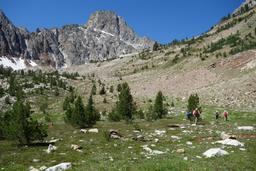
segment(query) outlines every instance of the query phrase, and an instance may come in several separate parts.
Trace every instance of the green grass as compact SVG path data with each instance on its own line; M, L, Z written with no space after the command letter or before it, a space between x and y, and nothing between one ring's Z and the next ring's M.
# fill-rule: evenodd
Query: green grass
M44 150L48 148L42 146L32 147L17 147L13 142L0 140L0 169L11 171L18 171L28 170L29 166L38 168L44 165L48 167L55 165L62 162L71 162L73 166L70 170L79 171L87 170L91 171L100 170L125 170L123 171L137 170L147 171L182 170L256 170L256 166L255 162L256 156L256 131L240 131L236 129L238 125L255 125L256 121L256 113L250 113L230 111L230 119L227 123L220 119L219 123L215 123L213 113L217 109L214 107L204 106L204 111L203 115L205 125L203 127L197 126L191 126L188 121L184 120L182 114L153 122L149 122L138 120L133 124L127 124L123 122L98 122L95 126L101 131L97 134L90 133L84 134L60 121L63 116L62 114L57 114L51 115L55 123L53 127L49 127L49 135L47 139L51 139L51 137L64 139L56 143L58 149L54 152L48 155ZM246 151L242 151L237 147L227 147L224 149L230 153L228 156L205 159L201 154L212 147L221 147L221 145L210 143L219 140L220 131L226 131L241 137L237 139L245 144ZM117 129L124 136L125 140L112 140L108 142L103 132L110 129ZM132 140L133 132L135 123L142 129L142 134L151 141L146 142L141 142ZM141 146L147 144L150 148L166 152L165 154L152 156L148 158L143 153L145 153ZM183 129L168 130L168 124L184 124L187 130L194 132L190 134L182 133ZM161 137L149 136L156 129L163 129L167 130L166 136ZM70 149L70 144L77 144L83 147L83 154ZM179 141L174 141L170 139L171 135L176 135L183 138ZM185 154L179 154L175 151L180 148L185 148ZM190 146L185 143L190 140L194 145ZM31 162L34 159L40 159L38 163ZM155 138L159 139L158 143L153 142ZM244 138L248 135L252 135L252 138ZM195 156L201 156L201 160ZM188 157L187 161L182 158ZM157 145L154 147L150 146L153 144Z

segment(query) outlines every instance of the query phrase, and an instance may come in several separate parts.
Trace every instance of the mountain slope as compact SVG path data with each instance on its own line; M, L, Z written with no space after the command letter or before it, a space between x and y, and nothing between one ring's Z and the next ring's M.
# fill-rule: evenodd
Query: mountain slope
M92 61L101 61L118 57L118 56L132 53L136 53L146 48L151 48L155 42L147 38L142 38L136 35L136 34L126 23L123 18L110 11L98 11L92 14L87 24L83 26L81 25L68 25L58 29L39 29L35 32L30 33L26 30L15 27L9 20L1 10L0 13L0 56L15 57L21 57L28 59L36 60L39 64L59 68L65 66L80 65Z
M76 68L72 67L65 70L70 71L77 71L84 74L93 73L106 83L116 85L124 81L128 82L136 98L140 101L144 101L149 98L154 98L157 91L162 90L164 94L170 97L175 101L185 101L191 93L198 93L203 103L211 105L236 108L255 111L256 107L255 103L256 101L256 45L256 8L253 7L247 11L230 17L217 24L209 31L197 37L177 42L173 42L168 45L161 46L155 51L146 50L140 54L121 59L93 64L82 65Z

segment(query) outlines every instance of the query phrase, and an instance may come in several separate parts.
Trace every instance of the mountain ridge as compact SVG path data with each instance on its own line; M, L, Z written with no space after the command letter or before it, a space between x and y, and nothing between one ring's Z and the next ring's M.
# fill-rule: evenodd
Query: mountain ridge
M19 28L13 25L6 15L1 10L0 17L1 21L0 34L0 48L1 46L0 56L21 57L30 60L36 60L40 65L49 66L49 65L55 68L60 68L66 66L78 65L93 61L100 61L117 58L119 56L137 52L147 48L151 48L155 42L145 37L139 37L132 28L128 26L124 19L112 11L105 11L101 10L93 13L86 24L82 25L74 24L66 25L60 28L45 29L47 28L38 29L34 32L29 32L25 29Z

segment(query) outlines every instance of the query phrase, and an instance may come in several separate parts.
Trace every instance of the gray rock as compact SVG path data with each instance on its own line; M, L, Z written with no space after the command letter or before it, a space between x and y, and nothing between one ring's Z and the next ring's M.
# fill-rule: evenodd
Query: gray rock
M141 38L127 25L123 18L110 11L97 11L91 15L87 24L83 25L67 25L61 28L47 29L38 29L34 32L30 33L25 29L15 27L4 14L1 10L0 13L0 56L17 57L22 57L26 59L31 59L36 60L38 64L50 66L57 68L64 66L80 65L92 61L102 61L116 58L119 56L138 52L146 48L151 48L155 42L145 37Z

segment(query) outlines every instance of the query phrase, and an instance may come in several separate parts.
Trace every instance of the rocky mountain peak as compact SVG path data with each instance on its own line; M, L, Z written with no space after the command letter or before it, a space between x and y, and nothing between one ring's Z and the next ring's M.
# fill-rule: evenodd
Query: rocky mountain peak
M89 20L87 24L85 25L89 28L97 29L107 31L112 33L113 34L118 35L119 17L117 14L112 11L95 11L89 18Z
M135 35L135 32L128 25L122 17L118 16L115 12L111 11L106 11L100 10L102 11L97 11L90 16L89 19L88 24L87 22L86 26L88 29L92 29L96 31L103 31L107 33L109 33L115 36L117 36L124 40L133 39L134 39Z
M136 53L146 48L152 47L155 42L147 38L140 38L128 25L123 18L119 16L113 11L97 11L90 16L89 20L85 26L74 24L65 26L61 28L49 29L39 29L35 32L30 33L23 29L18 28L11 24L11 23L1 10L0 13L0 56L23 57L38 61L39 64L48 65L58 68L65 66L68 66L84 64L91 61L101 61L115 58L122 55Z

